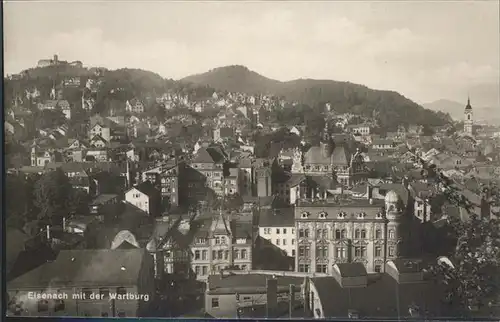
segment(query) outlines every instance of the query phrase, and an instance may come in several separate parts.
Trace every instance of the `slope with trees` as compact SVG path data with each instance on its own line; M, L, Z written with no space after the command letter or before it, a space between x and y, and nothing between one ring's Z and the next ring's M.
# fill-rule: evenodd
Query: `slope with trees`
M382 127L389 131L396 130L398 125L419 124L433 126L443 125L449 122L449 117L443 113L427 110L396 92L375 90L369 88L365 86L351 83L326 80L300 79L286 82L282 82L266 78L242 66L229 66L214 69L206 73L187 77L180 81L206 85L221 90L253 94L260 93L270 93L290 101L294 101L314 107L321 106L329 102L336 113L352 113L376 118Z

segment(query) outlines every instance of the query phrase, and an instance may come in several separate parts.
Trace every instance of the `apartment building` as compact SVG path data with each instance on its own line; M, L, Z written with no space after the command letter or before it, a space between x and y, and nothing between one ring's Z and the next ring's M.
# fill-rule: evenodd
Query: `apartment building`
M405 211L401 198L396 192L391 190L385 196L385 200L339 198L335 200L300 200L295 209L296 247L295 268L300 272L315 272L330 273L334 264L339 263L359 262L364 264L368 272L380 272L388 259L397 258L404 245L406 235Z

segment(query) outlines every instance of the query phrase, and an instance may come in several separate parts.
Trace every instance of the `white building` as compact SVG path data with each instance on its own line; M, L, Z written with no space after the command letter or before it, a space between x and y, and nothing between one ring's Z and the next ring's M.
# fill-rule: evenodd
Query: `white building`
M295 223L293 209L270 209L262 210L259 219L259 236L267 240L272 244L285 252L288 257L295 257L296 245Z

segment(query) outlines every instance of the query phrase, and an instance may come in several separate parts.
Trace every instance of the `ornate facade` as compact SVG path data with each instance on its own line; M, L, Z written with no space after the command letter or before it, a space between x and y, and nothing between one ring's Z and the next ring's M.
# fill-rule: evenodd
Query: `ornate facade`
M404 213L400 198L393 190L386 194L385 200L341 200L334 202L323 200L299 202L295 209L296 251L296 271L301 272L312 272L331 273L334 264L346 262L361 262L365 265L368 272L379 272L384 269L384 262L398 257L401 240L401 218Z

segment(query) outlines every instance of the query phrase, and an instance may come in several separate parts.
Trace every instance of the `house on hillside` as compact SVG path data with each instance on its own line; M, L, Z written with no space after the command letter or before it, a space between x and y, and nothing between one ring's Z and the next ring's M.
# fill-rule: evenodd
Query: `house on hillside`
M126 106L125 108L127 112L134 113L143 113L144 111L144 104L140 101L137 99L135 98L131 100L126 102Z
M151 215L155 216L159 215L161 204L161 196L160 191L155 188L150 182L144 182L125 192L125 201L131 204L145 212Z

